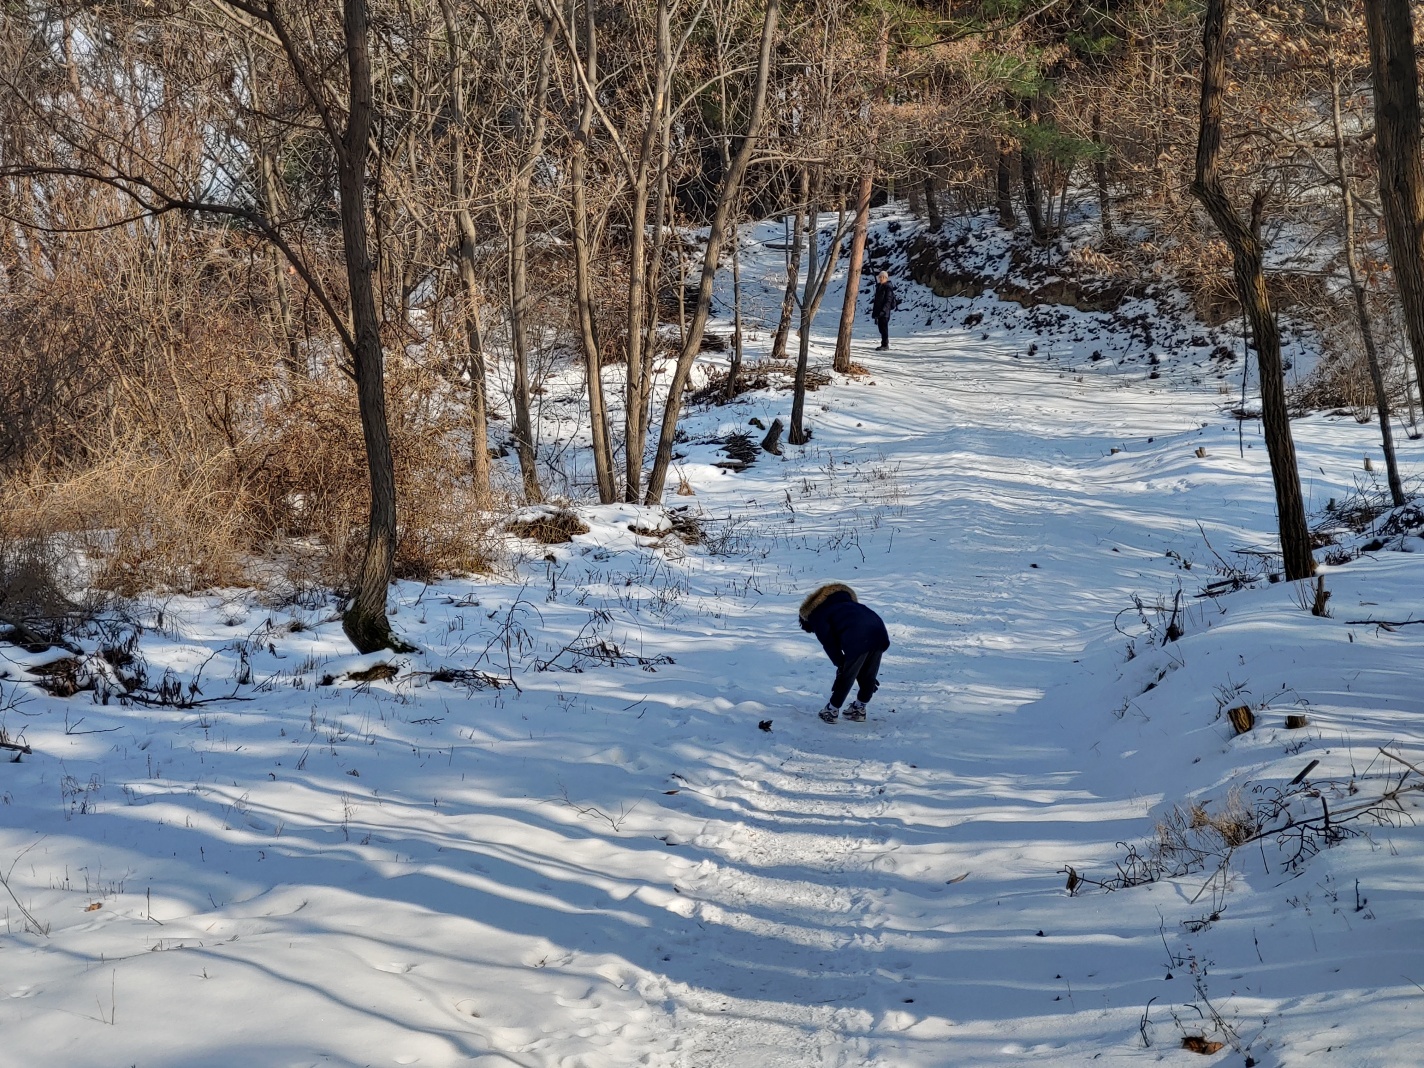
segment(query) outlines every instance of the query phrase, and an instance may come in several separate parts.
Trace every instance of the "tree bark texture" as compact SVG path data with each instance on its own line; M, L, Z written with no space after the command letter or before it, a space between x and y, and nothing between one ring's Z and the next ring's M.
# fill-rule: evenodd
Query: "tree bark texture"
M873 165L867 160L862 167L857 193L856 210L848 259L844 299L842 304L832 368L839 373L849 373L851 366L851 350L852 332L858 300L863 258L867 239L869 210L873 184Z
M373 282L375 267L370 251L367 217L367 171L373 111L373 92L369 46L369 21L365 0L344 0L343 12L349 83L349 110L345 129L338 148L339 205L354 343L352 351L360 417L366 450L371 497L367 541L355 594L343 617L343 630L360 652L396 646L387 617L388 589L392 578L397 525L394 465L385 406L383 353Z
M819 263L818 213L814 209L809 213L807 277L800 302L800 316L798 330L798 357L795 377L791 421L787 436L788 443L801 446L811 439L803 424L811 327L827 288L830 277L839 258L845 231L845 207L843 202L838 213L837 226L824 265ZM813 204L819 199L819 180L811 198Z
M942 228L944 220L939 201L939 169L941 153L937 150L926 152L923 182L925 207L929 225L933 231L937 232Z
M1092 127L1092 139L1097 149L1094 159L1094 175L1099 205L1101 234L1105 242L1112 242L1115 237L1112 220L1107 161L1107 146L1103 136L1101 107L1093 110ZM1068 188L1065 182L1065 195Z
M1364 0L1374 91L1375 138L1378 160L1380 194L1392 264L1419 388L1424 400L1424 161L1421 157L1421 119L1413 27L1409 0Z
M728 371L723 393L724 400L729 402L735 398L744 355L743 319L742 308L741 259L740 254L741 240L737 225L734 218L731 259L733 286L733 328L732 345Z
M1215 223L1232 252L1234 280L1255 339L1262 398L1262 418L1275 492L1284 571L1288 581L1309 577L1315 570L1286 401L1279 331L1266 286L1259 226L1265 193L1258 193L1253 201L1250 225L1241 219L1227 198L1219 172L1222 136L1222 105L1226 80L1226 41L1229 0L1207 0L1204 28L1199 137L1192 191Z

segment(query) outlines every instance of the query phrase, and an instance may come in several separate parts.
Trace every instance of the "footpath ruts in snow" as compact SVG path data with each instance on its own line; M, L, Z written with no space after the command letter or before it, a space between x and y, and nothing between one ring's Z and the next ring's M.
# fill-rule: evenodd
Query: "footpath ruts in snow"
M812 444L727 473L715 437L784 412L785 396L762 393L694 417L680 470L695 491L704 545L661 536L661 515L626 505L579 509L590 532L532 556L515 578L401 586L393 592L397 628L421 653L353 657L327 604L270 604L242 590L152 603L131 647L153 679L171 672L173 700L154 705L46 695L37 669L65 654L5 651L4 729L34 752L0 772L0 858L7 922L0 943L0 1064L8 1066L495 1065L546 1066L946 1066L1130 1064L1407 1065L1419 1059L1424 859L1411 796L1389 822L1358 821L1343 840L1265 837L1223 867L1152 853L1175 812L1271 809L1303 817L1379 795L1405 770L1379 747L1424 766L1418 672L1424 580L1418 556L1388 551L1325 572L1332 615L1314 616L1297 585L1260 582L1230 596L1200 600L1221 555L1269 543L1274 509L1263 446L1219 418L1219 394L1134 373L1097 374L1090 357L1109 325L1084 318L1081 339L1034 360L1016 310L937 299L901 283L904 329L888 354L856 352L871 375L814 394ZM805 592L832 578L850 583L886 616L893 645L866 725L821 724L827 665L795 617ZM1317 416L1295 423L1312 509L1351 494L1374 428ZM1130 856L1159 864L1156 881L1105 892ZM1256 729L1235 737L1224 713L1241 704L1255 710ZM1181 1047L1191 1037L1222 1045L1212 1059ZM1163 639L1180 588L1180 640ZM1287 785L1313 759L1305 795ZM94 634L86 653L126 636Z

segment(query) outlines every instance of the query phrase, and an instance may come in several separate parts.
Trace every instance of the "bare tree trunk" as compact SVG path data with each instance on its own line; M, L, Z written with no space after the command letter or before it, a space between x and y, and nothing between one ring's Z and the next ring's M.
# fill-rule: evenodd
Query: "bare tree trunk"
M1100 213L1100 223L1103 241L1111 243L1115 238L1112 216L1107 167L1107 147L1103 137L1101 108L1094 108L1092 123L1092 139L1096 148L1094 160L1094 174Z
M369 39L369 21L365 0L344 0L343 13L349 83L349 113L338 151L339 206L354 340L353 357L361 422L366 451L371 496L367 541L355 594L343 617L343 630L359 651L367 652L404 645L393 637L387 615L387 594L392 577L397 525L394 465L385 407L384 360L373 281L375 266L370 252L367 219L367 177L373 113L373 93Z
M867 160L862 167L857 194L856 207L847 267L844 297L839 321L833 368L836 372L844 374L850 372L852 331L859 294L859 287L862 264L867 237L869 208L873 185L873 165ZM793 418L791 442L796 445L795 436L800 427Z
M684 338L670 386L655 458L649 477L645 503L651 505L660 503L672 455L672 448L680 413L682 395L702 339L710 309L713 284L730 217L741 192L742 183L762 124L770 72L771 53L780 11L780 0L767 0L760 42L757 74L746 131L728 172L724 176L716 208L709 229L697 299L691 322Z
M742 299L740 242L740 197L733 207L732 226L731 264L733 285L733 332L728 369L722 392L723 403L735 399L743 360ZM731 110L728 104L728 79L720 78L718 84L720 136L718 144L722 170L724 176L731 167L731 153L730 136ZM716 69L726 71L731 66L726 51L728 36L721 32L717 32Z
M1374 89L1375 138L1379 167L1379 184L1393 269L1419 386L1424 399L1424 161L1421 157L1421 120L1413 25L1409 0L1368 0L1364 3Z
M1037 171L1037 159L1025 142L1020 148L1020 172L1025 212L1034 241L1041 244L1048 242L1049 228L1043 216L1043 190ZM1037 121L1036 108L1030 100L1020 102L1020 114L1025 124Z
M932 231L938 232L943 226L943 217L939 202L939 167L941 163L941 152L937 149L925 151L925 171L923 179L924 197L928 222Z
M800 202L796 205L790 247L787 251L787 280L770 356L774 362L784 359L787 340L796 303L796 295L799 279L806 221L809 174L809 168L803 164L800 169L799 188Z
M547 120L547 102L556 24L548 12L541 14L544 22L534 93L531 99L521 102L523 113L520 120L524 155L515 183L512 226L510 237L510 316L514 379L514 431L525 496L530 501L540 501L542 497L537 468L536 445L532 424L528 365L528 226L533 175L542 152Z
M874 157L868 153L862 164L856 203L856 212L847 269L846 283L832 368L839 373L848 373L851 368L850 348L868 227L868 218L875 171ZM873 102L882 97L884 77L888 66L889 18L888 13L882 13L877 38L877 82L870 96ZM916 187L911 184L912 199Z
M1406 501L1397 462L1391 422L1391 408L1369 312L1365 282L1359 268L1356 246L1355 199L1346 152L1340 104L1340 85L1333 50L1328 59L1328 73L1330 80L1335 159L1341 190L1343 225L1343 243L1347 268L1374 392L1388 482L1394 507L1401 507Z
M1013 206L1012 191L1012 152L1008 145L1001 144L997 155L996 168L996 202L1000 228L1011 231L1017 228L1018 222Z
M488 445L487 382L480 317L480 290L476 264L477 235L468 201L464 130L466 121L464 51L457 38L457 25L450 0L440 0L450 64L450 93L452 152L451 192L459 235L456 252L463 295L461 311L466 333L466 354L463 362L470 389L469 401L471 478L477 495L487 496L491 489L491 470Z
M1065 225L1067 218L1067 207L1071 184L1072 165L1071 164L1062 171L1057 212L1051 217L1049 225L1050 232L1061 228ZM1049 201L1051 207L1052 202L1051 197Z
M724 390L724 400L729 401L735 398L737 391L737 382L743 362L742 295L740 260L740 232L738 226L734 218L731 257L733 284L733 329L732 348L727 377Z
M816 290L820 278L829 274L829 267L822 273L820 266L819 233L819 207L813 201L807 213L807 264L804 288L799 299L798 354L789 431L787 436L788 444L803 445L809 438L803 427L805 387L809 361L809 338L811 323L818 306ZM811 193L813 198L819 198L820 182L819 172Z
M586 179L587 150L594 116L593 88L598 84L597 28L592 0L586 0L584 11L585 72L587 85L578 127L573 140L573 155L570 172L576 278L576 300L585 359L595 475L601 503L608 504L618 500L606 407L602 389L601 356L594 305Z
M846 218L845 206L843 201L838 213L837 226L824 265L819 264L818 213L814 207L809 212L807 277L800 302L800 318L798 330L798 357L793 397L792 414L787 436L788 443L795 445L805 444L811 437L804 427L804 409L811 329L838 259L845 234ZM811 199L814 204L819 194L819 180Z
M1261 383L1263 424L1275 490L1282 555L1287 580L1306 578L1315 572L1286 400L1278 325L1272 309L1264 276L1259 229L1265 194L1258 191L1253 201L1249 226L1236 213L1225 193L1219 171L1222 135L1221 111L1226 79L1226 35L1229 0L1208 0L1204 23L1200 131L1192 193L1201 202L1232 251L1235 282L1254 335Z
M631 183L632 198L629 225L629 275L627 301L627 350L625 388L625 501L636 502L641 498L643 454L646 440L652 354L643 352L652 342L652 331L646 330L650 303L655 310L656 302L648 299L646 232L652 189L654 154L669 104L672 45L668 0L658 0L653 94ZM660 196L659 212L664 204Z

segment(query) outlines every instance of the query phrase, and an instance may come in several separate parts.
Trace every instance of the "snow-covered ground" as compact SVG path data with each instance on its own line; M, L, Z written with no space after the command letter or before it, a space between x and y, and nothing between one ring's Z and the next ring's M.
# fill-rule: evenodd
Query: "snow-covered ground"
M1329 616L1309 612L1314 589L1263 580L1211 599L1198 594L1272 542L1273 499L1259 427L1227 420L1217 379L1090 356L1133 348L1106 317L1077 314L1045 356L1029 312L988 299L944 301L905 283L891 351L874 352L866 322L855 358L872 373L810 394L811 444L730 474L712 438L788 413L789 396L763 393L692 415L680 467L705 543L642 535L660 516L631 506L579 507L592 530L559 547L530 546L516 577L394 588L395 625L420 653L355 657L328 605L273 605L241 590L151 602L140 635L117 627L84 646L132 647L168 704L48 696L28 669L56 656L4 648L1 725L35 752L0 768L0 1066L235 1066L956 1066L1128 1064L1412 1065L1424 1047L1424 842L1408 792L1382 822L1371 817L1407 768L1379 747L1422 767L1424 558L1386 550L1325 571ZM867 724L819 722L832 668L794 618L803 595L825 580L846 581L887 619L893 643ZM1314 416L1294 424L1309 507L1318 513L1372 485L1377 428ZM1224 852L1205 822L1240 828L1243 813L1287 829ZM752 241L747 271L775 298L778 253ZM1155 337L1170 370L1198 328L1162 321ZM1234 737L1227 710L1252 709L1256 729ZM1404 440L1405 474L1419 473L1421 445ZM361 682L350 674L381 662L397 673ZM1208 1057L1181 1047L1190 1036L1223 1046ZM1180 589L1179 640L1165 640Z

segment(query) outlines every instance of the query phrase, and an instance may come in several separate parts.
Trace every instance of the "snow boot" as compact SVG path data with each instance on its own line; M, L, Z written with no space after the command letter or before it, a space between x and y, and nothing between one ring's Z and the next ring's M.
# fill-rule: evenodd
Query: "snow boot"
M835 723L839 717L839 709L828 703L819 713L819 718L826 723Z
M846 720L854 722L864 722L866 718L866 707L865 703L859 700L854 700L846 710L845 715Z

